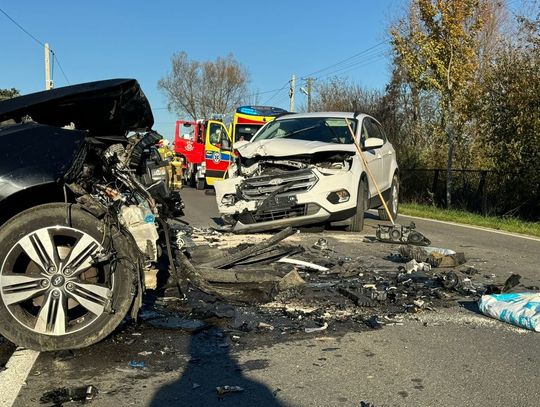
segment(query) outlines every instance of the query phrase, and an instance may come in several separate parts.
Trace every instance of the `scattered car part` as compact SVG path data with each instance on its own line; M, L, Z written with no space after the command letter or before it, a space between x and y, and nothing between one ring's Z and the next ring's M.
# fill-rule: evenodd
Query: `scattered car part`
M409 226L395 225L390 226L388 225L378 225L376 232L376 237L379 241L389 243L404 243L421 246L428 246L432 243L428 238L416 230L417 229L413 221Z
M53 403L55 406L70 402L79 401L84 403L93 400L99 392L98 388L92 385L87 386L72 388L63 387L54 389L46 392L41 396L40 401L42 403Z
M505 293L509 291L520 283L521 277L521 275L517 274L513 274L507 278L502 289L502 292Z
M277 262L291 264L298 266L302 268L312 269L318 271L326 271L330 270L326 267L322 266L316 264L301 260L286 257L279 259Z
M329 326L327 322L324 322L324 324L322 326L314 328L305 328L305 333L315 333L325 331L328 327Z

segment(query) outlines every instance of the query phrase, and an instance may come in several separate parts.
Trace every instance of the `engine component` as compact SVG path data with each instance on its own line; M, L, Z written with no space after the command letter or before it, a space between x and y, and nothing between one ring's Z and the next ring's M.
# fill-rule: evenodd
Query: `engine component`
M121 218L125 226L129 231L135 240L140 251L145 254L150 261L157 261L157 243L159 236L155 222L155 216L148 209L141 205L131 205L129 206L122 206L120 213Z

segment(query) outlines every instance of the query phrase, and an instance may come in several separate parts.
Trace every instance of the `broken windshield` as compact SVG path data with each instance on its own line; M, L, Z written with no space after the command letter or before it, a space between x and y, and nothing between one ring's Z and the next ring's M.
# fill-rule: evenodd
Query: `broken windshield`
M277 120L270 123L252 140L254 141L268 139L284 138L311 141L316 141L328 143L349 144L353 143L345 118L313 117L307 118L296 118ZM354 133L356 129L356 120L349 119L349 123Z

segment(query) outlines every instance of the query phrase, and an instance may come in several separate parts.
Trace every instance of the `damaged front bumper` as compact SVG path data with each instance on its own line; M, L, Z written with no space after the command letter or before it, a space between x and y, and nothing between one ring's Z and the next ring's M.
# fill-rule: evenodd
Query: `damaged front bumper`
M334 171L330 174L315 168L285 172L278 176L238 177L216 182L215 186L218 209L225 218L232 220L234 232L253 232L283 228L287 226L295 226L344 221L356 213L357 179L349 170Z

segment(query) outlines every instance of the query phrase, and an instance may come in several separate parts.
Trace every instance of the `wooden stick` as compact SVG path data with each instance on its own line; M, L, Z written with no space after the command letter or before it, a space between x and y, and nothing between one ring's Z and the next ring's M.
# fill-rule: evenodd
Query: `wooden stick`
M366 159L357 139L356 139L348 118L345 118L346 123L353 140L354 145L355 144L357 151L363 162L367 172L373 183L376 188L378 194L393 226L395 225L393 217L389 209L377 183L369 167Z

